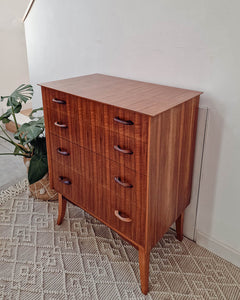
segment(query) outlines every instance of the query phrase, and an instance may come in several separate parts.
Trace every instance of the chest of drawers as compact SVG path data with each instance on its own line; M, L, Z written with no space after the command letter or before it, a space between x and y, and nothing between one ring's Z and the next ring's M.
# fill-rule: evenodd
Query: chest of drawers
M139 250L139 262L142 292L147 295L148 289L149 257L151 249L167 231L173 222L176 222L177 238L182 241L182 231L184 211L190 200L198 108L200 92L163 86L98 74L93 74L74 78L41 84L45 121L49 170L50 184L59 194L59 206L58 225L62 222L65 213L66 201L69 200L101 221L114 230Z

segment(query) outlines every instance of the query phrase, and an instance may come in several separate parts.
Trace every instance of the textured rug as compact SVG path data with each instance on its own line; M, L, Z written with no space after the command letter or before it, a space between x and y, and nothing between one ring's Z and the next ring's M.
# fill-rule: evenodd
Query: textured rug
M150 261L149 293L146 297L141 293L137 250L120 238L117 234L82 210L68 203L65 219L61 227L56 224L58 202L47 202L35 200L28 196L27 189L26 179L15 186L0 192L0 299L9 300L17 299L30 300L71 299L69 300L86 299L180 299L218 299L236 300L240 299L240 269L227 262L185 238L182 243L176 240L173 232L168 232L151 252Z

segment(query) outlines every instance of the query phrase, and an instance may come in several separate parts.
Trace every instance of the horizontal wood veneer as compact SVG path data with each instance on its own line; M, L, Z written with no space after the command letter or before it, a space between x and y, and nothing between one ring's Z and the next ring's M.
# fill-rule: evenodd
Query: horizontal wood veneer
M74 143L69 143L68 137L59 137L63 135L57 135L56 130L51 135L51 157L59 161L64 164L67 163L71 169L78 168L79 166L83 166L88 162L87 158L89 151L94 152L100 156L104 157L116 162L125 167L145 175L147 174L147 144L130 138L125 136L121 136L113 132L102 130L98 127L91 128L88 128L89 134L85 133L84 137L78 140L78 144ZM114 149L114 146L119 146L123 150L128 150L132 151L132 154L126 154ZM68 155L64 155L64 151L67 152ZM98 138L98 139L92 137L94 136ZM94 132L94 134L90 133Z
M105 223L110 225L125 236L129 237L133 241L143 246L145 236L141 233L145 231L145 205L144 198L138 198L138 205L136 205L136 200L133 200L134 196L130 190L124 191L123 195L119 195L115 190L119 188L111 181L110 187L113 183L113 188L108 188L107 186L93 180L93 178L88 178L72 170L65 166L53 161L53 165L55 173L53 182L54 188L64 196L69 198L74 203L100 219L105 221ZM119 210L133 220L129 223L122 222L114 216L114 210ZM59 180L60 175L66 179L70 180L71 184L67 185L60 181Z

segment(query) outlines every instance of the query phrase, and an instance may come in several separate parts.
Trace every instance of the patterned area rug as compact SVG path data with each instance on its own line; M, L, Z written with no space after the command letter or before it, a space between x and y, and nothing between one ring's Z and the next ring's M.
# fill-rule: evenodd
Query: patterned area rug
M151 252L150 263L150 292L146 297L140 292L139 276L138 253L136 249L131 246L110 229L77 207L69 204L64 221L60 227L56 223L58 202L47 202L35 200L28 196L27 189L27 181L26 180L0 193L0 299L45 300L110 299L210 299L218 299L236 300L240 299L240 269L207 251L185 238L182 243L176 240L173 232L168 232Z

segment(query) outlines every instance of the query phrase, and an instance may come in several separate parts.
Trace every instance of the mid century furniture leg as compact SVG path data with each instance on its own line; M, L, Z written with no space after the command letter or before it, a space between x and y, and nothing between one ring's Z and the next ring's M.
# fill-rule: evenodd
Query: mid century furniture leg
M183 227L184 215L184 211L183 214L182 212L176 221L176 227L177 239L180 241L184 240L183 239Z
M57 223L59 226L62 222L65 214L67 201L66 200L62 195L63 194L58 193L58 218Z
M144 248L139 248L139 265L140 271L141 289L142 293L146 295L148 292L149 271L149 264L150 252L146 252Z

